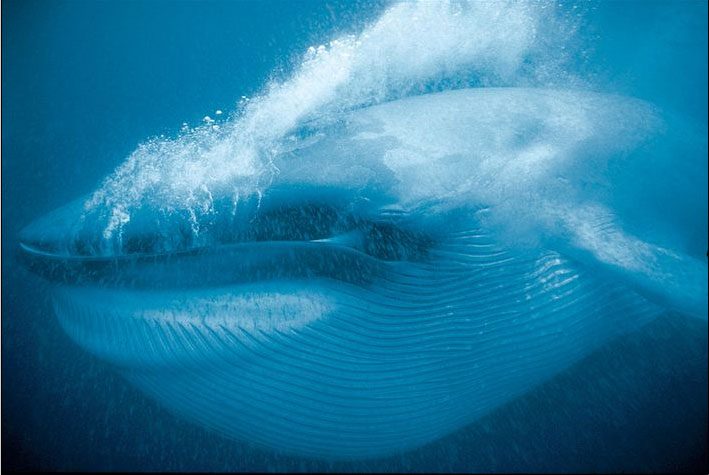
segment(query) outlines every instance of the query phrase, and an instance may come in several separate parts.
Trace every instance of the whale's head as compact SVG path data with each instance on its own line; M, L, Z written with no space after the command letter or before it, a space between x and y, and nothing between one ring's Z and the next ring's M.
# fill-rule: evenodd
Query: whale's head
M639 100L591 93L533 89L489 89L430 94L348 112L326 123L312 122L283 137L260 168L191 186L190 173L206 176L219 170L155 168L152 163L131 163L94 194L69 204L32 223L21 235L21 253L29 269L53 282L53 306L66 332L83 348L115 365L123 375L175 412L226 435L294 453L335 458L370 457L417 447L472 421L565 368L616 335L637 327L666 308L706 318L707 264L687 250L687 241L672 241L672 233L653 232L672 219L671 212L659 210L651 229L634 217L651 191L653 175L641 191L634 180L648 169L648 150L661 150L658 140L668 127L654 107Z

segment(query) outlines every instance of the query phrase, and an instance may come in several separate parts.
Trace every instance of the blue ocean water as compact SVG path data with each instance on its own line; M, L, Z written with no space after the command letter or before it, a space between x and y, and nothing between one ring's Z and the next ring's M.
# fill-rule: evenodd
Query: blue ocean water
M18 232L35 218L92 191L142 143L152 136L176 137L185 122L192 128L219 110L230 113L241 96L260 97L269 78L293 86L306 48L359 32L385 14L391 5L377 2L128 2L3 2L2 257L2 469L87 470L332 471L536 471L637 471L648 472L707 471L707 322L670 310L640 329L616 339L553 378L472 423L423 447L384 458L347 462L295 456L224 438L172 414L119 377L109 365L83 351L66 336L56 319L49 294L50 285L28 273L17 261ZM556 22L539 31L520 74L504 69L520 49L506 31L488 51L473 55L473 67L455 57L456 36L437 53L394 64L383 79L376 76L344 100L342 89L334 89L335 99L313 110L348 109L409 95L470 86L569 86L644 99L697 130L706 150L707 104L707 2L603 2L559 5ZM706 162L697 162L678 153L666 166L683 173L690 166L700 186L681 196L671 186L646 194L643 180L629 183L615 205L633 215L629 226L639 233L655 226L659 242L680 242L685 253L702 260L706 251ZM630 211L657 208L670 217L664 229L653 221L654 214ZM386 60L386 55L363 64L374 70ZM416 69L417 63L435 69L433 77ZM373 43L384 46L389 37L383 35Z

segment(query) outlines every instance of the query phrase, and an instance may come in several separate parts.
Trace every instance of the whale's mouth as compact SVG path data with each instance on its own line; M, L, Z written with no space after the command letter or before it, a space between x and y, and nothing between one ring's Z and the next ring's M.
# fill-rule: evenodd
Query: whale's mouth
M20 239L20 256L30 270L44 278L57 283L72 285L94 285L148 289L216 286L274 280L322 277L358 284L367 283L389 263L424 260L433 239L431 235L411 228L401 218L381 217L374 218L351 212L337 203L318 200L278 203L265 197L257 203L247 203L237 212L225 209L215 211L202 224L201 232L196 234L187 221L178 216L146 210L117 238L107 239L101 234L100 219L81 211L82 201L75 201L35 221L22 231Z

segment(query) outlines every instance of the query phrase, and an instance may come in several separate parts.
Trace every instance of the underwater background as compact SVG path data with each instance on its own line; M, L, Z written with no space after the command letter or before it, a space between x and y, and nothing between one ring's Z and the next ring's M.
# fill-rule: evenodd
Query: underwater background
M4 1L2 13L2 470L274 471L599 472L707 472L707 321L668 313L638 331L610 343L566 371L465 428L414 451L377 460L329 462L284 455L220 437L171 414L119 377L110 367L74 345L59 327L46 292L48 284L26 272L17 262L18 232L35 218L93 189L143 141L157 135L176 136L184 123L195 125L217 110L232 111L240 97L257 95L269 79L289 77L307 48L362 29L386 11L386 2L77 2ZM554 57L574 43L581 44L568 62L573 72L603 90L641 98L681 115L707 130L707 1L611 2L559 3L558 9L575 20L565 43L544 43L544 55ZM697 242L706 241L706 216L696 218ZM697 193L706 203L706 189Z

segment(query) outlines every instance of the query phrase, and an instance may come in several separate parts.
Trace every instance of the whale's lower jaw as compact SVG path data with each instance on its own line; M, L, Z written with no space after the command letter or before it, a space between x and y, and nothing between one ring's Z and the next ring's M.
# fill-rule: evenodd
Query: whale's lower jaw
M174 412L225 435L286 452L315 457L347 459L375 457L411 449L434 440L478 418L556 374L613 337L648 321L657 312L634 293L601 279L550 251L511 252L500 249L478 233L457 234L432 250L426 263L380 263L382 274L374 281L363 285L328 279L272 280L268 283L155 291L58 286L54 295L55 309L66 332L85 349L117 366L123 375Z

